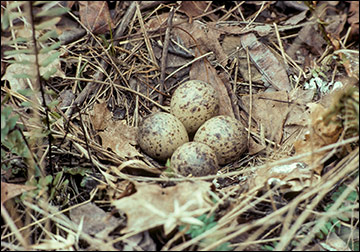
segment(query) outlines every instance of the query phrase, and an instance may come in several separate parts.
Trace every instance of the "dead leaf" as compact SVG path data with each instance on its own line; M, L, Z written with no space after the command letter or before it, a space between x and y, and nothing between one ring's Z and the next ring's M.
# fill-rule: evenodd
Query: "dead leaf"
M307 15L308 10L305 10L299 13L300 14L295 15L288 19L284 22L284 25L295 25L297 24L306 18L306 13Z
M285 91L290 91L291 87L289 81L286 71L284 67L274 55L265 45L258 41L255 35L251 33L241 36L241 43L243 47L249 49L249 55L252 61L260 72L269 83L276 89L280 91L284 90Z
M326 114L326 109L320 104L313 103L308 105L310 109L309 124L310 132L306 133L303 139L298 140L294 143L295 153L298 154L309 152L311 152L322 147L336 142L340 135L343 130L338 124L332 123L325 125L323 116ZM308 165L315 164L319 164L314 167L314 171L318 174L320 174L323 168L323 165L318 163L325 155L328 151L322 151L303 158L304 159L300 160Z
M326 242L320 242L320 244L325 251L353 251L348 247L347 242L346 242L339 237L339 236L335 234L337 233L331 232L326 240Z
M155 251L156 249L156 245L154 241L149 234L149 232L147 231L145 231L129 237L123 242L125 243L123 249L120 251L138 251L140 247L143 251Z
M9 65L6 70L6 73L2 76L1 80L8 80L10 84L12 90L16 91L19 90L24 89L28 87L27 80L24 78L15 78L14 75L17 74L27 74L31 76L34 76L35 57L34 55L22 54L18 54L3 58L11 58L13 57L16 61L20 62L24 62L28 61L32 64L25 64L13 63ZM65 75L61 68L60 57L56 57L50 64L40 67L40 75L42 76L46 73L54 69L56 70L52 77L58 77L65 78ZM38 55L40 64L50 57L54 54L54 49L52 51Z
M253 95L252 100L252 117L258 124L264 127L266 139L267 138L276 142L276 143L280 143L282 138L283 130L283 126L288 113L290 112L290 109L288 101L288 97L286 91L278 91L276 92L261 93ZM245 107L247 113L249 113L250 103L250 96L242 96L242 101Z
M136 136L137 134L137 128L126 125L123 121L109 121L104 132L99 132L99 136L101 137L103 147L112 149L118 156L125 158L133 158L137 156L140 157L142 156L136 149L133 145L137 144Z
M246 82L249 82L248 67L248 63L246 57L246 51L244 50L240 50L241 46L241 37L239 36L229 35L224 37L222 45L224 51L227 56L233 58L233 57L237 57L238 63L238 69ZM263 83L263 76L258 70L255 65L250 62L251 74L251 79L253 83ZM237 51L237 55L233 53ZM233 55L232 57L229 55Z
M189 18L189 23L192 23L192 18L200 15L204 13L205 10L208 5L208 2L204 1L182 1L180 5L179 12L182 12L186 14ZM213 14L207 15L213 21L217 20L216 19L216 16L212 13ZM207 11L211 11L212 10L211 6Z
M112 119L112 112L109 111L105 102L103 102L94 105L93 111L90 112L90 118L95 130L100 131L98 134L102 140L102 144L105 149L109 148L116 153L119 157L124 158L130 158L139 157L143 156L135 149L134 145L137 145L137 128L125 124L125 121L116 121Z
M21 194L27 191L34 190L38 187L34 186L32 186L16 184L1 182L1 202L2 204L8 200Z
M175 228L181 216L175 216L176 214L180 214L185 217L196 217L207 211L210 205L207 196L211 183L200 181L195 183L189 182L182 182L174 186L163 188L159 185L155 184L142 183L134 182L136 192L130 196L111 202L116 208L126 213L127 217L127 226L121 230L121 233L127 233L135 231L146 230L158 226L164 225L173 228ZM178 208L176 210L174 206L178 204ZM180 207L181 211L176 213Z
M92 235L96 235L97 237L101 237L106 235L123 222L119 219L118 219L111 215L111 213L107 213L103 210L94 204L90 202L75 208L70 209L70 217L76 224L80 224L82 217L83 221L82 232Z
M217 74L215 69L206 61L196 61L191 67L190 74L189 72L190 79L201 80L206 82L212 85L215 89L219 95L220 101L220 106L219 115L227 115L235 118L230 99L225 85L221 79Z
M105 130L108 124L111 119L111 113L107 108L107 104L103 101L101 99L100 103L96 104L95 104L93 109L90 113L90 118L93 126L95 130Z
M349 13L347 21L351 26L351 37L356 40L359 36L359 2L357 1L349 1L350 3Z
M114 28L114 24L111 18L109 8L108 10L108 5L106 1L79 1L79 11L80 19L82 22L89 30L95 34L103 34L110 30L108 28Z
M279 189L282 193L303 191L302 190L311 185L313 186L320 181L321 177L317 175L314 176L310 169L307 166L300 162L289 164L279 166L271 167L265 167L261 169L256 170L255 174L251 178L248 183L249 183L249 188L259 187L265 189L272 185L280 185Z

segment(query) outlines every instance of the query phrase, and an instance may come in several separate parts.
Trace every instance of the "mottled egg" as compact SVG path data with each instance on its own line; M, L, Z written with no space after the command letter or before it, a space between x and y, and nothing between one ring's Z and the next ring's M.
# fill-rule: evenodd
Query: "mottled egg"
M199 128L195 134L194 141L204 143L211 147L215 151L219 164L222 165L230 162L235 160L246 150L247 146L247 136L246 131L242 124L237 120L229 116L220 115L212 118L207 121L202 125Z
M171 158L171 167L178 173L184 176L192 175L193 176L203 176L215 174L218 170L219 167L215 153L215 151L205 144L197 142L187 142L182 145L176 149Z
M170 113L177 117L184 125L187 130L189 134L195 133L196 130L207 120L214 116L218 115L219 109L219 98L217 93L215 89L209 84L205 82L198 80L191 80L184 83L177 88L173 94L171 99L170 108Z
M184 126L179 119L171 114L163 112L157 112L144 119L142 123L139 125L138 138L138 142L141 149L147 154L152 157L160 160L164 160L170 157L175 150L181 145L189 141L188 135L186 130Z

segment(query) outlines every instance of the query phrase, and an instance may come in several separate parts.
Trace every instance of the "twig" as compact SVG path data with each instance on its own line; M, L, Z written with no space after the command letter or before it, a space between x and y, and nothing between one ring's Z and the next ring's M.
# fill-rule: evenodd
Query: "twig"
M285 54L284 49L282 44L281 39L278 28L276 24L277 23L273 23L275 30L276 35L278 40L279 46L284 62L287 67L288 67L288 65Z
M250 103L249 106L249 115L248 130L249 128L248 135L248 147L250 147L250 134L251 130L252 106L252 82L251 71L249 55L248 47L244 48L246 49L248 71L249 83L250 87L249 94Z
M121 37L131 19L135 12L135 10L136 2L133 2L129 7L126 12L122 21L116 30L114 40L116 41L116 36L117 36ZM75 100L74 105L79 105L79 106L83 103L85 99L89 94L90 93L95 91L96 87L97 87L96 82L91 82L84 88ZM101 80L103 77L103 72L99 71L95 73L94 78L96 80ZM102 59L100 64L102 69L106 69L108 65L105 61L105 60ZM68 115L72 113L72 109L75 107L72 107L69 111Z
M167 26L165 34L164 43L162 54L161 63L160 85L160 92L164 92L165 78L165 73L167 62L168 51L170 39L170 33L172 26L172 21L174 14L174 9L172 6L167 21ZM163 104L163 97L162 93L159 93L159 104Z
M116 29L115 33L114 34L114 38L118 38L122 36L125 30L129 23L135 12L136 5L135 1L131 3L131 4L128 8L122 19L121 23L120 24ZM120 41L116 41L115 43L114 41L114 46L117 46L119 42Z

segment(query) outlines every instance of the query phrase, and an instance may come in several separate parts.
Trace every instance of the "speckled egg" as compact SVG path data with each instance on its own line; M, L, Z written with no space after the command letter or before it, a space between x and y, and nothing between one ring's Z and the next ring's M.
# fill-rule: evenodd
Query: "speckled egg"
M194 141L204 143L214 149L219 163L221 165L228 163L235 160L246 150L247 146L247 136L246 131L242 124L237 120L229 116L220 115L212 118L207 121L202 125L200 127L195 134Z
M187 142L176 149L171 158L171 166L175 171L184 176L192 175L193 176L205 176L217 173L219 167L216 156L215 151L205 144L197 142Z
M144 119L139 127L138 136L138 142L140 147L145 153L154 158L161 160L165 160L170 157L177 148L184 143L189 141L188 135L186 130L184 126L179 119L172 115L168 113L162 112L157 112Z
M209 84L205 82L198 80L191 80L184 83L177 88L173 94L171 99L170 108L170 113L177 117L183 123L189 134L195 133L198 128L207 120L214 116L218 115L219 109L219 98L217 93L215 89Z

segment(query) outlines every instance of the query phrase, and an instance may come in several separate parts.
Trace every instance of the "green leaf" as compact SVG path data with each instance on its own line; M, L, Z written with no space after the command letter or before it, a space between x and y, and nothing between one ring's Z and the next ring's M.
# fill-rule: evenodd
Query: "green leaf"
M351 192L350 193L347 198L348 201L355 202L358 198L359 197L356 191L355 190Z
M9 130L11 130L15 127L16 123L19 118L19 115L15 114L17 115L15 115L9 119L8 118L8 122L7 122L9 126Z
M34 51L31 49L21 49L17 50L13 50L5 51L4 54L6 56L8 56L20 54L30 54Z
M232 250L232 248L228 246L232 245L231 244L230 242L226 242L222 244L215 248L215 251L228 251Z
M61 18L60 17L56 17L54 18L53 18L49 20L43 22L35 26L35 30L51 29L53 27L59 22Z
M24 96L29 96L33 94L34 94L33 90L32 90L29 88L24 88L26 89L21 89L17 90L18 93Z
M13 109L11 108L13 107L7 106L3 108L1 112L1 114L5 116L6 118L9 117L9 116L11 113Z
M15 8L19 7L26 3L25 1L12 1L14 2L10 2L10 3L7 7L6 9L11 10Z
M85 175L88 170L87 168L78 167L74 168L64 167L64 172L72 175L78 175L85 176Z
M34 63L28 60L19 61L15 60L8 60L8 63L13 64L27 65L34 64Z
M20 78L18 79L23 78L27 78L31 79L34 77L30 75L25 73L20 73L22 74L14 74L13 77L16 78Z
M43 67L45 67L54 62L54 60L55 60L60 56L61 52L55 52L53 53L39 64Z
M58 35L56 31L55 30L51 30L47 32L38 39L39 42L44 42L48 40L50 38L58 38Z
M328 235L328 228L327 230L326 226L324 226L319 229L326 235Z
M57 105L59 104L59 100L55 100L51 101L48 105L49 108L52 109Z
M54 67L52 67L49 71L45 72L42 76L45 80L48 80L55 72L56 74L57 69Z
M69 10L68 8L62 7L58 7L47 10L44 10L40 12L35 15L37 17L44 17L44 16L48 17L59 16L63 14L68 12Z
M27 42L29 39L21 37L19 37L13 40L1 42L5 45L14 45L12 44Z
M5 31L9 26L9 14L7 8L6 10L5 8L4 13L1 19L1 26L3 31Z
M53 185L56 186L59 182L63 175L63 171L61 171L57 173L55 178L53 182Z
M47 53L60 47L61 43L61 41L60 41L58 42L57 42L48 47L45 47L40 50L40 53L43 54Z
M32 107L32 103L27 101L25 101L20 104L20 105L24 107Z

